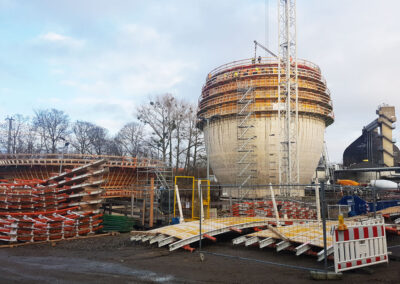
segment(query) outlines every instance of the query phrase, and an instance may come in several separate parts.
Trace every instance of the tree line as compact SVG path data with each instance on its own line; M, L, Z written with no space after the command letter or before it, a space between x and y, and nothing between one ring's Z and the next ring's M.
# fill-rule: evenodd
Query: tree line
M150 98L135 109L133 114L135 119L125 124L115 135L111 135L107 129L88 121L71 121L69 115L62 110L52 109L43 109L35 110L32 117L16 114L12 116L12 127L10 132L8 120L0 124L0 152L5 153L17 154L22 153L30 154L49 153L69 153L145 157L159 159L169 164L175 168L184 168L189 172L205 162L205 147L202 133L196 126L196 106L177 98L170 94L165 94Z

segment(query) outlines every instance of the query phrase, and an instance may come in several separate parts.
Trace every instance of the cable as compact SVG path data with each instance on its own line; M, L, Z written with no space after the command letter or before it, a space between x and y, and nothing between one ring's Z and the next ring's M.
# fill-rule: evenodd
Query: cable
M253 259L244 257L227 255L223 254L209 252L203 251L197 251L200 253L204 253L212 255L226 257L230 258L234 258L242 260L252 261L265 264L283 267L293 269L307 271L311 271L326 272L325 270L316 268L311 268L300 266L286 264L273 262L262 260Z

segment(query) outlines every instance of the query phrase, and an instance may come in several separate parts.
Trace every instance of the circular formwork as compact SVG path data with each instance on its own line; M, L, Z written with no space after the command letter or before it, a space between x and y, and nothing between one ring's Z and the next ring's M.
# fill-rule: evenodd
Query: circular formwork
M257 173L255 184L278 184L278 170L277 151L279 151L279 126L283 126L284 120L278 121L278 110L280 106L278 102L278 61L271 58L263 58L256 62L251 59L237 61L223 65L215 69L208 74L199 99L199 106L198 117L202 119L201 127L204 131L211 166L220 184L234 184L238 173L238 154L237 125L238 101L243 94L237 90L243 86L253 86L253 98L251 124L253 125L256 138L253 142L255 147L255 161ZM331 98L324 79L318 66L306 60L298 60L298 113L299 117L298 130L298 140L300 175L300 183L309 183L313 175L323 149L324 133L325 128L334 122L334 118ZM204 121L209 120L209 128ZM286 103L281 97L280 103ZM280 75L285 77L285 73Z
M152 169L165 167L164 163L158 160L146 158L142 158L118 156L77 154L0 154L0 179L16 179L27 180L32 179L45 180L56 174L61 170L70 169L90 163L96 160L105 159L109 170L105 175L106 182L102 187L114 197L124 196L124 191L134 189L139 186L148 182L149 176L153 176Z

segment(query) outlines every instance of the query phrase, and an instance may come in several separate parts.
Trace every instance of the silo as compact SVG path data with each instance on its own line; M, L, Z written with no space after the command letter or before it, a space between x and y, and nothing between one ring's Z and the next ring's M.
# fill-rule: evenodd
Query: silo
M247 124L251 124L246 135L254 135L254 139L247 143L253 143L254 149L252 166L255 173L253 184L278 184L279 155L281 140L282 117L278 120L278 110L280 106L278 102L278 63L276 59L270 58L257 58L259 60L249 59L232 62L216 68L208 74L199 101L198 117L204 134L211 167L220 184L235 184L238 176L247 166L240 164L241 156L240 150L241 122L238 117L242 109L241 100L243 87L251 87L253 99L249 117L244 120ZM310 183L323 149L324 135L325 128L334 122L334 118L329 90L318 66L308 61L297 59L298 75L298 133L297 140L299 167L299 182L303 184Z

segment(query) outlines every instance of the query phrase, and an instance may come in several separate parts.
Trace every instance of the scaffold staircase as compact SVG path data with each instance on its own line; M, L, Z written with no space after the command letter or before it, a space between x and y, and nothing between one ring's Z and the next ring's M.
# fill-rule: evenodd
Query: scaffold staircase
M173 171L171 166L167 166L163 167L156 167L154 168L154 172L156 176L156 184L158 184L165 188L165 189L169 189L172 190L173 188Z
M149 186L151 177L154 177L154 185L156 189L162 187L165 189L169 189L173 190L173 171L172 167L168 165L163 163L162 165L152 166L147 167L137 170L137 186Z
M237 90L238 90L237 113L237 169L236 184L238 187L238 198L243 199L249 190L248 189L253 185L257 175L255 149L256 149L255 140L256 139L255 130L253 123L254 109L254 104L255 100L254 95L254 88L250 81L250 85L238 83Z

